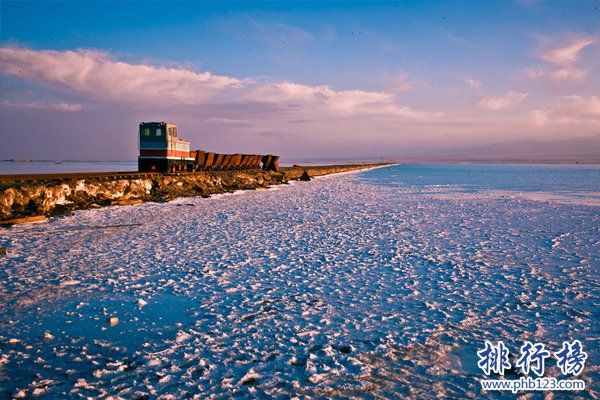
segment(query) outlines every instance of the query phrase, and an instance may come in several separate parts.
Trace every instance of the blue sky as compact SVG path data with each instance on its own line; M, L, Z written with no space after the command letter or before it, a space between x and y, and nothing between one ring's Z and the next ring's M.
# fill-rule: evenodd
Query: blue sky
M599 61L600 1L507 0L503 1L385 1L191 2L138 1L114 2L36 1L5 1L1 2L0 67L0 129L8 144L0 150L0 158L40 158L135 159L135 128L140 119L173 120L196 145L222 151L276 151L289 158L326 157L398 157L416 153L428 155L501 143L529 141L556 142L563 148L565 141L596 140L600 132ZM47 144L33 149L34 143Z

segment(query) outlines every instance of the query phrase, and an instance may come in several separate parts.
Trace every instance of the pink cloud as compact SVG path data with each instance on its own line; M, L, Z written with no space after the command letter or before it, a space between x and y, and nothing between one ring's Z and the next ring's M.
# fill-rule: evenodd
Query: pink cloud
M587 47L594 44L595 40L590 37L576 39L572 41L567 45L561 47L557 47L547 50L541 54L540 58L550 65L545 68L539 67L526 69L526 74L529 79L548 79L558 83L563 82L573 82L582 81L588 76L588 71L576 65L582 51Z
M522 92L510 91L504 95L500 96L487 96L481 98L478 104L481 108L493 111L498 111L513 107L519 104L527 98L528 93Z
M0 72L20 78L65 88L96 98L106 99L128 103L163 103L176 102L182 104L198 104L222 90L240 87L243 83L236 79L205 72L201 73L179 68L167 68L138 64L130 64L113 60L107 54L89 50L67 51L38 51L20 48L0 48Z
M587 37L578 39L565 46L551 49L543 53L541 58L550 63L563 66L575 63L577 60L581 51L590 45L594 43L594 39Z
M571 65L551 70L547 70L540 68L528 68L525 72L528 78L533 80L542 79L549 79L555 82L566 82L568 81L573 82L582 81L588 76L588 71Z
M586 126L594 125L595 126L600 126L600 97L594 96L585 97L585 96L572 95L560 97L554 104L543 109L539 109L531 111L531 116L533 124L540 127L546 126L550 124L562 124Z
M587 71L585 70L573 67L567 67L565 68L560 68L556 70L551 73L551 77L555 80L562 81L580 81L584 79L587 75Z
M397 103L392 93L356 90L337 91L325 85L313 86L290 82L268 83L258 83L250 79L241 79L183 68L168 68L142 64L132 64L114 60L107 54L88 50L66 51L41 51L10 47L0 49L0 72L6 74L60 88L67 89L92 98L111 102L145 106L150 105L166 106L193 105L254 102L278 104L287 102L302 106L299 112L345 116L360 114L376 115L412 119L435 118L439 113L417 110Z
M346 116L357 114L362 114L386 116L414 119L440 118L441 113L416 110L410 107L397 104L394 95L389 93L355 90L336 91L325 85L319 86L311 86L287 82L273 84L261 85L248 92L247 98L252 100L279 103L292 102L301 104L305 109L318 113L325 110L339 115Z

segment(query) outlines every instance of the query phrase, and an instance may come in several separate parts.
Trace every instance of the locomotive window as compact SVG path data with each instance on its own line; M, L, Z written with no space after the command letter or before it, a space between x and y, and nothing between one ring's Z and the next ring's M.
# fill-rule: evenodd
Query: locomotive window
M144 136L150 136L150 129L148 128L144 128Z
M157 128L156 131L156 136L160 136L162 135L162 131L161 128Z

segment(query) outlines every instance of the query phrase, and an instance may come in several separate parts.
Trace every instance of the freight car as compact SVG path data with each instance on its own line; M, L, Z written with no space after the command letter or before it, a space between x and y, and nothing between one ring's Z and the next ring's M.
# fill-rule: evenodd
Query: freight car
M221 154L197 150L190 150L190 142L177 136L177 126L171 123L163 122L142 122L139 126L139 146L138 171L143 172L153 171L160 172L199 171L222 170L259 169L279 171L279 156L271 155L241 154Z

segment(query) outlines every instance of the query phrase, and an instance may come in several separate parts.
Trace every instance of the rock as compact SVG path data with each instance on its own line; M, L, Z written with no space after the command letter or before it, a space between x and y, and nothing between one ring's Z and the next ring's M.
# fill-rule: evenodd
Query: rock
M119 323L119 318L115 316L110 316L112 317L109 317L108 321L111 327L117 326Z
M112 204L121 205L132 205L151 200L161 202L184 196L206 196L234 189L254 189L274 184L281 184L291 180L306 179L304 172L311 178L318 176L377 166L373 164L357 165L309 166L283 169L279 172L279 156L271 155L234 154L229 156L228 164L224 163L225 154L206 153L198 151L194 154L198 162L197 168L221 170L225 167L238 169L236 173L218 173L196 174L174 176L162 174L140 177L129 177L119 174L73 179L38 179L27 185L18 180L6 182L0 189L0 224L8 225L46 221L48 216L69 213L74 210L104 207ZM226 184L224 184L224 177L228 177ZM205 160L201 168L203 156Z
M302 172L304 173L297 179L300 181L310 181L311 179L311 178L306 169Z

